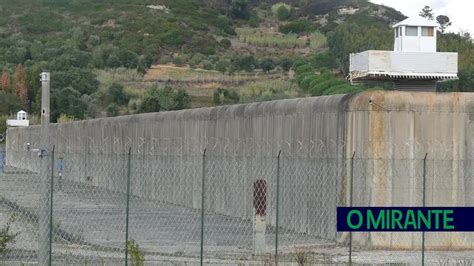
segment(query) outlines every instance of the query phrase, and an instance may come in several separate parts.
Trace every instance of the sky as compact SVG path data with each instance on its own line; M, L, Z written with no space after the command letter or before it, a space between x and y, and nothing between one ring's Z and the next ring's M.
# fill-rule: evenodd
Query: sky
M453 24L447 31L455 32L468 31L472 34L474 34L474 0L370 0L372 3L381 4L392 7L398 10L408 17L417 16L424 6L427 5L431 6L435 14L435 17L439 15L444 15L448 16Z

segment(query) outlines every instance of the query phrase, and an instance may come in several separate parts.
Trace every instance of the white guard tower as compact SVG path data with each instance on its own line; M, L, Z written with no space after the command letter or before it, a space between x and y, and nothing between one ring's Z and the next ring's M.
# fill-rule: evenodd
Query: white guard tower
M29 126L29 122L27 113L24 111L22 110L17 113L17 119L15 120L7 120L7 126L14 127L27 127Z
M458 53L444 53L437 52L437 23L420 17L413 18L409 18L394 25L394 51L380 51L372 50L350 55L350 68L349 79L352 84L375 82L393 82L397 90L409 90L432 91L436 91L436 82L446 80L457 79L458 65Z

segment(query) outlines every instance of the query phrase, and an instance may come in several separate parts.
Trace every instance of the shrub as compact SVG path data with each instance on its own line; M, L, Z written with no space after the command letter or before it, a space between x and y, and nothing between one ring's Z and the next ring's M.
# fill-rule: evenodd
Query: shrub
M138 245L134 240L130 240L127 244L127 248L130 254L131 260L131 265L136 266L142 266L144 265L145 257L144 253L139 249Z
M267 73L275 68L275 62L270 58L266 58L262 60L260 64L260 68L265 72L267 72Z
M287 58L284 58L280 60L279 65L284 71L289 71L291 68L293 64L293 61L291 59Z
M108 87L106 98L106 102L110 104L113 103L120 105L124 105L128 103L129 99L128 95L124 92L124 86L120 84L114 83Z
M227 71L231 64L231 62L227 60L221 60L217 62L215 68L218 71L222 73L225 73Z
M59 119L58 117L57 123L64 123L71 122L79 120L73 116L72 116L65 114L60 114Z
M177 89L169 87L161 88L156 87L152 87L146 94L140 107L139 112L155 112L173 110L179 110L189 108L191 103L191 97L185 90L181 89Z
M225 38L220 41L220 45L222 48L227 49L231 48L232 44L230 40Z
M107 115L110 117L118 116L119 114L119 109L117 104L113 103L109 105L108 104L107 111Z
M0 255L3 255L7 250L7 245L14 242L16 237L20 234L18 233L12 233L11 230L11 224L12 224L14 220L14 216L12 215L9 219L5 226L0 231Z
M240 95L243 102L266 101L270 100L290 98L296 97L298 94L298 86L294 83L290 81L282 80L265 80L263 81L258 81L247 84L239 88Z
M185 60L184 57L180 56L177 56L173 58L173 64L175 64L177 66L183 66L185 64Z
M287 4L283 3L277 3L272 6L272 11L273 15L281 20L283 20L289 17L291 10L291 6Z
M300 20L292 22L291 22L287 24L279 26L279 31L284 34L295 33L297 34L305 32L311 32L315 30L317 30L316 29L315 25L310 22L306 20Z
M282 5L278 8L277 12L277 16L279 20L286 20L290 15L290 9L285 6L286 5Z
M220 89L215 90L213 96L213 101L215 105L227 104L231 104L238 103L240 99L240 97L236 91L230 91L226 89L218 88Z
M327 46L327 39L325 35L319 32L315 32L310 35L310 46L311 48L316 50L317 49L323 48Z

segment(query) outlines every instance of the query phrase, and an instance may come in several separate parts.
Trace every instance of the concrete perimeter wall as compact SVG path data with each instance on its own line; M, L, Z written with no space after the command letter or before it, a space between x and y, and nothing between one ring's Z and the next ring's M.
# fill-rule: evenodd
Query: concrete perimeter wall
M340 95L198 109L127 116L51 125L51 136L57 152L68 155L76 168L68 178L77 182L89 182L91 176L101 176L92 180L93 185L117 190L117 173L106 171L96 172L98 159L105 160L106 155L114 155L107 163L121 162L130 145L138 165L149 163L150 168L159 167L154 158L175 158L176 168L186 165L198 167L203 149L207 148L210 158L241 157L247 165L251 162L271 168L272 161L254 161L258 158L274 158L281 149L285 160L291 161L297 171L299 161L310 159L333 169L325 178L332 182L322 182L317 178L301 181L297 172L281 177L289 184L294 182L323 191L332 191L325 200L313 205L314 197L298 198L299 204L290 200L283 207L282 217L292 216L294 212L285 213L287 209L301 208L299 216L281 223L289 229L308 234L315 234L325 239L344 241L346 236L335 231L336 205L345 206L349 203L350 159L355 151L354 170L354 206L421 206L422 180L419 164L428 152L430 170L427 179L427 205L472 206L474 202L473 194L474 122L474 94L463 93L366 92L354 95ZM212 210L219 213L247 218L254 216L248 208L251 201L250 181L256 178L254 173L226 174L224 170L218 184L227 188L216 192L215 200L222 203L212 205ZM134 187L134 194L195 208L199 207L199 170L180 173L178 178L180 187L170 186L159 194L148 190L145 181ZM38 147L40 127L9 129L7 133L7 165L34 170L29 162L36 159L34 155L24 152L25 143L30 142L32 147ZM375 233L367 234L354 234L354 241L372 247L411 249L420 247L420 233L406 234ZM427 243L432 248L446 248L473 249L473 234L427 234ZM318 205L326 210L323 217L308 210ZM259 177L273 181L274 172L269 170ZM141 177L151 182L157 178L152 171ZM270 211L268 223L273 224L275 219L273 211ZM274 196L274 186L270 184L269 197ZM228 196L232 190L246 192ZM235 182L239 177L250 182ZM268 210L273 210L273 202L269 202Z

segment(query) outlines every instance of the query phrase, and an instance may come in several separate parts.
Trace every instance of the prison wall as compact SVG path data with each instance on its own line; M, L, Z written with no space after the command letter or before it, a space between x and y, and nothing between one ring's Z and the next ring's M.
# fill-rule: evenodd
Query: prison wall
M281 150L281 226L286 229L344 243L347 239L347 234L336 233L336 206L348 206L350 202L350 186L352 182L353 206L422 206L423 162L426 155L426 206L473 206L473 177L474 95L466 93L437 93L368 91L353 95L339 95L157 113L107 118L51 125L51 137L57 155L65 157L65 179L121 192L126 176L122 167L115 169L113 165L126 163L127 153L131 146L133 179L132 190L133 196L144 197L191 208L200 208L202 155L206 148L206 166L211 197L207 199L209 211L253 220L253 182L266 179L268 186L267 222L270 226L275 224L276 182L276 158ZM37 155L24 151L25 143L38 148L40 127L35 126L26 128L10 128L7 134L7 165L35 170L29 163L37 159ZM416 249L421 247L420 233L405 234L379 233L357 233L352 237L358 245L377 248ZM473 249L473 235L468 233L450 234L426 234L428 248L446 248Z

